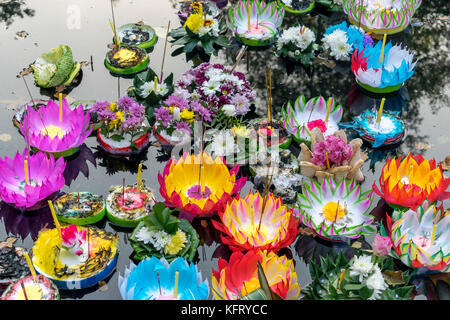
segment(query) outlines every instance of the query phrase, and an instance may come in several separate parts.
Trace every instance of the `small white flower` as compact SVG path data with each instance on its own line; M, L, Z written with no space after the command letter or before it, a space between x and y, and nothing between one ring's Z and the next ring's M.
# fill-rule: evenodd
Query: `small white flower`
M145 98L149 96L151 92L154 92L155 88L155 83L154 81L150 81L144 83L141 88L142 92L142 97ZM156 94L160 96L163 96L167 94L169 90L166 84L164 83L159 83L157 82Z
M237 153L239 148L238 147L235 143L234 137L230 132L226 131L222 131L217 134L214 138L214 139L208 147L209 151L207 152L213 153L215 157L216 156L226 156L234 154L232 153Z
M359 281L361 281L362 282L365 277L367 277L372 270L374 264L373 264L371 256L365 255L363 255L359 257L355 256L354 262L350 268L350 276L359 276Z
M228 117L232 117L236 115L236 109L234 105L230 104L227 104L223 106L222 109L226 116L227 115Z

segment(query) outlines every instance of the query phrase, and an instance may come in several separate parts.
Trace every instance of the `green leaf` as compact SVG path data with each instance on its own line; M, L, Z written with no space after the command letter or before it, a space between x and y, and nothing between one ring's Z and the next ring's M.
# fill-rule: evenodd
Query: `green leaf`
M183 52L188 53L192 52L196 47L198 42L197 40L193 40L195 41L188 42L183 48Z
M360 289L359 293L362 300L366 300L370 298L373 295L374 291L373 289L369 289L369 288L365 286Z
M114 141L121 141L125 138L123 136L116 134L113 135L109 137L109 138Z
M177 56L183 53L184 51L184 47L182 47L175 49L171 54L171 56Z
M218 45L224 47L228 47L228 43L229 41L227 37L223 36L220 36L216 38L214 42Z
M350 283L345 285L342 287L346 289L345 290L351 291L352 290L360 290L365 286L362 284L356 284Z

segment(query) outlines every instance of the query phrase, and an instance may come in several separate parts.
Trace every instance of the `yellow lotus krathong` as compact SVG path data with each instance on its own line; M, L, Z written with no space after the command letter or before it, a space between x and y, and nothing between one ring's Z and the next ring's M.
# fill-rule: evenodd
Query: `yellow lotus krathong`
M233 167L230 171L222 157L213 158L207 153L203 151L202 156L198 155L189 155L186 153L178 160L172 158L166 165L162 175L158 173L158 180L160 184L160 192L165 201L166 206L179 208L182 211L193 217L200 216L209 216L224 210L226 203L230 200L232 196L239 192L245 184L247 179L246 177L236 178L240 166Z
M260 262L270 288L275 293L279 295L282 299L293 300L297 299L300 293L300 286L297 281L297 275L295 271L293 260L289 259L284 256L279 257L275 253L271 252L258 250L259 251L249 251L245 255L241 252L235 252L231 255L229 263L223 259L219 259L218 263L219 271L213 269L212 284L212 290L216 300L236 300L260 288L260 283L258 277L258 271L257 262Z
M432 203L438 200L441 201L450 198L450 192L445 192L450 183L450 178L446 178L443 174L441 166L437 167L435 159L429 161L425 159L420 155L412 156L411 154L403 159L388 159L382 171L379 181L380 185L380 190L374 181L373 188L375 193L386 200L391 206L396 207L410 208L414 210L422 203L427 200Z
M283 204L282 198L269 194L265 199L258 192L248 194L245 198L236 197L232 202L228 203L224 211L219 213L222 223L216 221L212 221L214 227L225 234L221 236L222 242L228 245L234 251L251 250L255 249L268 250L276 252L285 247L289 246L295 239L298 233L298 222L292 214L292 210Z

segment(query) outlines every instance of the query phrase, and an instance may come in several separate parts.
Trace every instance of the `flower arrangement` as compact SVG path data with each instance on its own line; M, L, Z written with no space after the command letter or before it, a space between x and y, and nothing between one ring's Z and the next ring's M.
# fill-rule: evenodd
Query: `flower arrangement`
M358 182L362 182L364 177L360 168L368 157L367 154L360 150L362 143L362 139L355 139L349 142L347 140L347 136L344 131L340 130L329 136L325 137L322 131L316 126L311 132L311 150L303 143L300 145L301 151L298 158L300 167L301 174L307 177L313 178L317 178L320 183L326 178L332 178L339 181L344 178L349 179L354 179Z
M381 93L389 93L400 89L404 82L414 74L414 69L417 62L413 62L414 54L410 52L407 48L403 49L400 45L393 45L389 42L382 48L382 41L379 41L375 46L366 46L363 50L358 49L353 52L351 69L359 85L370 92ZM382 60L380 63L380 56L382 56Z
M400 32L406 28L409 24L416 11L420 6L423 0L343 0L343 10L348 16L349 20L352 24L359 25L367 31L376 34L392 34Z
M209 289L207 281L202 281L202 274L193 263L189 263L181 257L179 257L169 264L164 258L158 259L155 257L151 257L140 262L137 266L132 263L125 270L124 276L119 275L118 281L119 289L123 300L207 300L209 293Z
M148 145L149 141L148 127L145 122L145 107L129 97L123 96L116 102L100 101L96 101L90 111L98 115L98 122L96 126L97 130L97 138L102 146L107 152L121 154L127 154L140 151Z
M162 203L156 203L152 211L144 220L139 223L133 232L130 237L130 243L135 252L134 258L138 260L153 256L159 258L164 257L169 263L180 256L191 262L196 252L199 242L199 238L197 233L187 220L183 219L179 219L171 215L174 212L168 208Z
M223 158L219 157L213 158L208 154L204 152L203 154L193 155L184 154L179 160L173 158L165 165L163 174L159 173L158 178L160 186L160 194L165 200L165 204L170 207L174 207L178 208L194 217L206 216L215 214L223 209L229 200L242 189L246 182L246 177L236 178L240 166L237 166L229 170Z
M366 35L355 26L348 26L345 21L339 24L331 26L327 28L323 37L322 40L324 50L329 50L329 54L337 60L346 61L350 61L351 54L356 49L362 50L365 46L374 44L372 38L368 35Z
M258 0L239 0L239 2L228 10L227 23L229 29L234 32L235 36L246 45L251 46L263 46L271 44L278 32L278 28L281 26L284 16L284 8L278 7L278 4L272 2L268 3Z
M415 155L409 154L406 158L387 159L386 163L383 168L379 180L380 187L378 187L374 181L373 188L376 194L385 199L390 206L401 209L410 208L414 210L426 200L432 203L436 201L441 201L450 198L450 193L446 191L450 183L450 178L447 178L443 175L442 166L436 167L436 159L429 160L425 159L420 155Z
M92 125L90 125L90 112L84 113L82 104L72 110L64 98L59 105L50 99L46 106L42 106L37 110L28 106L23 119L20 125L20 130L25 139L29 139L28 143L32 147L40 151L51 153L56 157L65 156L69 156L76 152L79 147L92 132Z
M344 241L350 239L356 239L363 235L376 234L376 227L371 224L375 218L368 213L373 197L373 190L362 193L359 185L353 180L342 180L336 183L331 179L327 178L320 184L314 180L309 184L303 184L302 189L302 193L298 193L298 201L295 207L294 214L298 215L302 223L311 228L320 236L328 240L335 241Z
M214 227L224 233L221 237L223 243L228 245L233 251L252 250L260 249L276 252L283 248L288 246L294 241L297 236L298 230L298 222L292 214L292 210L283 204L281 197L276 197L271 193L265 198L257 192L255 193L249 193L245 198L236 198L229 202L223 212L219 212L219 216L222 222L212 221Z
M387 222L392 242L392 256L399 259L406 265L413 268L423 268L428 271L449 272L450 268L450 244L449 240L450 216L448 212L444 212L443 206L430 205L428 202L424 202L414 210L409 210L400 214L395 222L387 215ZM384 229L381 230L386 233Z
M329 97L328 102L322 97L317 97L310 99L307 103L304 96L299 96L293 106L289 101L287 105L282 107L282 116L284 125L287 131L291 133L296 141L309 143L311 140L311 130L317 126L325 135L330 135L339 129L338 124L342 120L343 110L341 105L336 104L333 98Z
M249 251L245 254L241 252L234 252L231 256L229 262L219 257L218 266L218 270L213 269L212 284L212 290L216 300L236 300L251 293L260 288L260 283L258 277L258 269L257 262L261 264L264 273L271 290L283 299L292 300L297 299L300 293L300 287L297 281L297 275L295 271L293 261L284 256L279 257L275 253L259 250L255 251Z
M11 283L9 287L5 290L0 298L0 300L59 300L60 297L58 289L52 281L41 275L37 275L34 277L31 275L20 279L14 283Z
M171 41L172 45L181 45L181 47L175 50L172 54L172 56L176 56L186 52L186 60L189 61L200 53L201 60L208 61L213 53L216 57L219 49L228 45L228 38L222 34L226 32L226 25L224 19L218 19L204 11L202 3L198 2L194 2L189 5L192 7L192 12L187 16L186 21L182 27L172 30L168 35L174 39Z
M316 0L278 0L278 5L282 6L287 12L295 14L301 14L306 13L314 9Z
M315 43L316 37L313 31L307 27L298 25L289 28L283 31L277 39L276 44L274 48L276 55L299 62L306 66L308 66L314 58L314 51L318 49L318 45Z
M61 247L66 250L70 254L75 255L79 257L88 255L87 248L87 242L86 244L87 239L86 235L87 235L86 229L80 229L79 231L76 225L73 224L68 226L61 229L61 241L62 239Z
M337 257L320 257L320 263L318 264L312 260L309 263L310 272L313 282L304 289L305 299L310 300L410 300L413 286L407 286L410 276L408 272L394 271L394 267L393 260L388 258L384 259L380 259L376 256L358 253L349 262L345 257L341 251ZM402 281L396 283L389 281L389 275L396 272L400 272Z
M18 151L13 159L6 157L0 160L0 197L4 202L21 209L30 210L39 208L43 203L46 205L44 201L58 191L64 186L65 182L63 174L66 164L63 157L55 161L54 157L50 154L49 156L41 152L28 156L28 152L25 148L21 155Z
M211 16L216 19L220 19L222 12L218 6L217 1L205 0L187 0L181 3L180 2L179 10L176 15L179 17L181 25L185 24L188 17L192 14L197 12L200 4L204 15Z

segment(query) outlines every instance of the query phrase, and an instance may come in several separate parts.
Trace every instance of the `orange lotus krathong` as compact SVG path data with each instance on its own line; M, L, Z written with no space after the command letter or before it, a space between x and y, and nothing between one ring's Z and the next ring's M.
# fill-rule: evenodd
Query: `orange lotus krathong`
M300 293L300 286L298 283L293 261L283 256L279 257L274 252L262 251L249 251L245 255L241 252L235 252L231 255L229 263L223 259L219 259L218 263L219 271L213 269L212 284L212 290L216 300L236 300L260 288L260 284L258 278L258 271L257 262L260 262L270 288L275 293L284 299L291 300L297 299Z
M170 207L177 207L183 212L193 217L214 215L219 211L223 211L227 202L231 200L232 196L238 193L246 183L247 177L236 178L239 169L239 165L230 170L222 157L213 158L205 152L201 155L189 155L186 153L178 160L172 158L166 165L162 175L158 173L158 180L160 184L160 193L165 200L165 204Z
M388 159L383 169L379 180L380 188L374 182L373 187L376 194L385 199L392 207L397 208L401 207L415 209L427 199L430 202L441 201L450 198L450 192L446 192L450 182L450 178L446 178L443 174L441 165L437 168L435 158L429 161L425 159L420 155L412 156L411 154L403 159Z
M228 245L234 251L251 250L256 249L267 250L276 252L292 243L295 239L298 233L298 222L292 214L292 210L283 204L281 197L276 197L272 194L268 195L265 202L263 197L258 192L249 194L243 198L238 197L228 203L224 211L218 213L222 222L212 221L215 228L224 233L221 237L223 243Z

